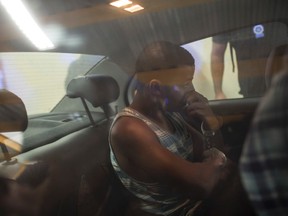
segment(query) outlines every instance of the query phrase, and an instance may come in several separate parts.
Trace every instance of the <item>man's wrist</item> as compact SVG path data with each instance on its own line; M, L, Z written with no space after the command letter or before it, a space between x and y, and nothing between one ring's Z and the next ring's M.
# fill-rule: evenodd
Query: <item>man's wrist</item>
M221 117L215 116L210 116L212 117L207 117L204 122L203 120L201 126L201 131L202 129L208 131L206 130L210 131L212 130L214 131L218 130L222 125L223 121Z
M206 129L205 124L205 123L203 120L201 123L201 131L204 136L211 137L215 135L215 131L210 129Z
M225 165L227 162L227 158L225 154L221 151L218 149L214 147L208 149L203 152L204 161L207 160L205 161L210 160L212 160L218 163L216 164L220 167L226 166Z
M206 130L204 127L204 123L202 120L201 127L201 131L204 137L205 147L205 149L209 149L215 147L215 142L214 144L213 137L215 136L216 132L213 130Z

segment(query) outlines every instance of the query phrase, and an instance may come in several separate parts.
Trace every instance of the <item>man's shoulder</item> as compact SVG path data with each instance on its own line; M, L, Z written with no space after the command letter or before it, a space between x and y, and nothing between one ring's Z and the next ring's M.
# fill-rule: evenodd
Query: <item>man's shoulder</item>
M111 135L114 136L124 136L129 135L130 137L134 135L139 135L139 136L144 133L148 133L150 130L150 129L145 122L138 118L130 116L121 116L120 118L119 116L111 128Z
M118 117L113 125L113 127L120 127L126 129L133 129L135 125L140 125L140 127L143 123L144 122L139 119L135 117L131 116L121 116L119 117Z

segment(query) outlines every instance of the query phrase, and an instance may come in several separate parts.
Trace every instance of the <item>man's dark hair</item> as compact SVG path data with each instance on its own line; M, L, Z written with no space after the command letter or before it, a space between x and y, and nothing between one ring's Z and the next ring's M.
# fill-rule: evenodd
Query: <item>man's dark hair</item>
M190 53L185 49L178 45L165 41L158 41L148 44L150 45L146 46L140 54L136 63L135 71L136 73L148 71L152 71L162 69L170 69L175 68L179 66L194 66L194 59Z

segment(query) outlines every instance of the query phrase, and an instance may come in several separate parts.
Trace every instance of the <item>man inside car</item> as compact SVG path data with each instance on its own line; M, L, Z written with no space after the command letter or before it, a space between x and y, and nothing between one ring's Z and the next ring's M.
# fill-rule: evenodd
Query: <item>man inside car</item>
M114 170L123 184L134 196L138 207L144 215L194 215L204 199L215 190L221 181L225 179L227 158L224 153L214 146L220 145L217 132L221 124L208 105L208 100L194 90L192 83L194 72L194 60L190 53L183 48L168 42L154 42L146 47L141 53L136 63L136 74L137 84L135 96L130 106L118 113L112 124L109 138L111 150L111 160ZM135 212L130 215L141 215Z

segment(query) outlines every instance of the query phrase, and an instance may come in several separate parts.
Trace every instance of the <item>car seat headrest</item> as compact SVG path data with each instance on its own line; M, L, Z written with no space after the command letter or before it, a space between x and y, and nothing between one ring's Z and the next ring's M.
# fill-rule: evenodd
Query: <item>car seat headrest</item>
M265 78L266 86L269 87L270 87L273 77L278 73L286 69L287 71L288 67L287 63L288 57L288 44L284 44L276 47L273 49L272 50L269 55L267 61L265 73Z
M27 111L23 102L18 96L11 92L3 89L1 90L0 91L0 132L8 132L21 131L25 131L27 127L28 121Z
M104 106L102 105L108 104L116 100L119 96L120 89L117 83L113 78L109 76L99 75L90 75L86 76L80 76L75 78L71 80L67 87L67 96L71 98L75 98L80 97L85 99L88 101L95 107Z
M118 98L120 93L120 89L118 83L112 77L103 75L88 75L86 76L80 76L75 78L71 80L67 87L67 91L66 95L71 98L81 98L81 100L88 116L93 126L97 126L96 125L93 119L90 111L85 101L86 100L90 102L94 107L101 107L104 112L107 119L109 119L114 113L109 103L116 101Z

